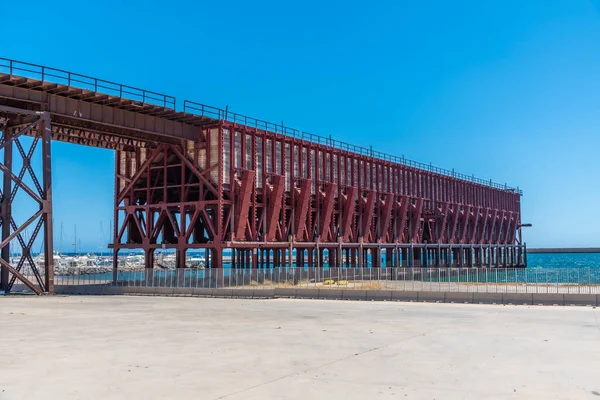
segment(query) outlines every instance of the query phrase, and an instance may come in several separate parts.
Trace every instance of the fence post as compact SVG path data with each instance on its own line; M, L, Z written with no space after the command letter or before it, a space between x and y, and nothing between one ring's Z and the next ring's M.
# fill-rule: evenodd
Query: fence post
M348 268L347 268L344 270L345 274L345 283L346 281L345 287L348 287Z
M485 293L489 293L489 283L488 274L488 270L489 269L485 268Z
M590 289L590 293L591 291L591 271L589 266L588 269L588 285ZM597 295L597 291L596 289L596 293Z

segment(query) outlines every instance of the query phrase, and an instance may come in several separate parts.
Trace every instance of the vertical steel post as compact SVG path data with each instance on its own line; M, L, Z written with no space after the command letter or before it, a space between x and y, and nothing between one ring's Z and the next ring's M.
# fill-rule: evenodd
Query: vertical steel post
M10 196L12 189L11 175L12 171L12 150L13 146L12 142L7 144L4 150L4 165L7 170L7 172L3 174L3 183L2 216L2 241L6 240L10 234L11 226L11 209ZM7 291L9 284L9 270L4 266L0 266L0 290ZM1 258L8 263L10 263L10 243L9 243L1 249ZM10 140L11 132L8 128L4 128L2 133L5 144Z
M54 294L54 278L53 255L53 238L52 195L51 164L51 133L50 116L46 113L42 116L40 124L42 139L42 154L43 182L44 200L42 205L44 212L42 217L44 220L44 245L45 267L45 289L48 294Z
M317 241L316 248L316 255L315 253L316 261L316 266L317 268L321 268L322 266L322 252L319 246L318 242Z
M361 269L365 266L363 264L364 262L364 257L363 244L362 237L359 241L358 260L358 268L362 268Z

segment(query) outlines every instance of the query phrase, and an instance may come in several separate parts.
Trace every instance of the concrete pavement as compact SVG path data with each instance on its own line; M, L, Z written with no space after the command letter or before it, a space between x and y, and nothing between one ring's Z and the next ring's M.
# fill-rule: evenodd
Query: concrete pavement
M600 399L600 312L592 307L548 307L308 300L255 300L174 297L74 296L70 297L0 297L0 400L27 399L287 399L484 399L505 398Z

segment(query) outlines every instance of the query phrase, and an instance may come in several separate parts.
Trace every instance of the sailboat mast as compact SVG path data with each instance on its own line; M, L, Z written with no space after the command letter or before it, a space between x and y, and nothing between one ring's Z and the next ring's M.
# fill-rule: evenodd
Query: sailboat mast
M63 251L63 222L61 222L60 234L59 247L59 256Z
M101 220L100 222L101 239L100 246L100 256L103 257L103 247L104 243L103 238L103 225Z

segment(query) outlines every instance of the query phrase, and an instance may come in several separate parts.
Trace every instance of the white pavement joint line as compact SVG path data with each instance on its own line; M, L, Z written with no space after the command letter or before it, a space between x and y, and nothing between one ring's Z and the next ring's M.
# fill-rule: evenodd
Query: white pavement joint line
M371 352L380 350L388 347L392 345L407 341L419 337L423 337L432 332L421 333L423 334L414 335L404 339L373 348L365 350L361 352L351 354L351 355L334 360L314 367L310 367L300 372L292 372L265 382L260 383L240 390L235 392L229 393L214 399L215 400L219 400L245 392L262 386L267 385L292 376L297 375L304 374L312 370L317 370L324 367L332 365L341 361L343 361L366 354Z

